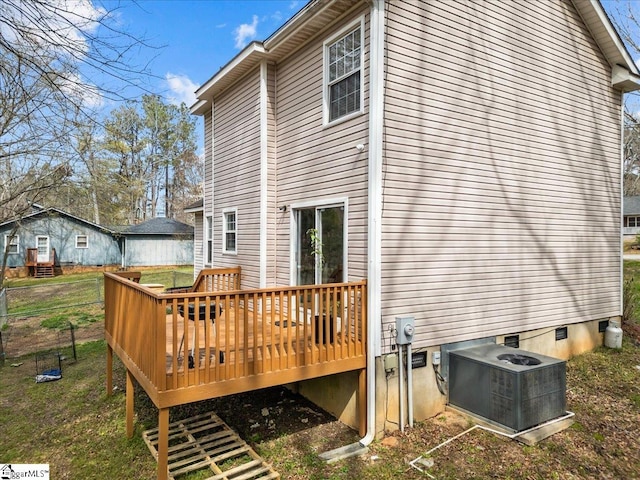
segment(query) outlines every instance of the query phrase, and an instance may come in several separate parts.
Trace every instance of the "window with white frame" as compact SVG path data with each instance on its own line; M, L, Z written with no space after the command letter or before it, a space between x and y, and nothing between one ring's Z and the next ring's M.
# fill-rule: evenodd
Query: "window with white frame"
M80 249L84 249L88 248L88 239L87 235L77 235L76 238L76 248Z
M362 93L361 89L363 81L362 36L362 26L360 21L356 26L329 42L325 43L325 98L326 120L329 123L353 113L361 111L362 99Z
M223 213L223 253L237 253L237 212L236 208L231 210L225 210Z
M634 216L627 216L626 219L626 227L640 227L640 217Z
M212 265L213 261L213 218L210 216L206 216L206 253L205 257L207 265Z
M19 237L18 235L8 236L10 235L5 235L5 247L8 254L18 254L19 252Z

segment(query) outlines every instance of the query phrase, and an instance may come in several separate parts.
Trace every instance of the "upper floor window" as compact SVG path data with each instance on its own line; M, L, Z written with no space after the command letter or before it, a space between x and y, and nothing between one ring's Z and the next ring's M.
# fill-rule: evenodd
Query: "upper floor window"
M76 248L81 249L89 248L88 247L88 237L85 235L77 235L76 238Z
M237 253L237 212L235 208L231 210L225 210L223 213L223 253Z
M5 247L9 255L10 254L18 254L19 252L19 236L17 235L12 236L6 235L5 235Z
M362 100L362 32L361 20L354 29L353 25L346 33L342 33L339 37L325 44L325 93L326 117L327 121L331 122L357 112L361 112Z
M626 217L626 227L640 227L640 217L634 216L630 216Z

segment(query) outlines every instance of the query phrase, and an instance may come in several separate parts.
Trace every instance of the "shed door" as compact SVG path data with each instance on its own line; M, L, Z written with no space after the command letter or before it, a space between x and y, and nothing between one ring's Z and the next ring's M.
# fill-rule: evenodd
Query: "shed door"
M37 258L37 263L44 263L48 262L50 258L49 237L47 236L36 236Z

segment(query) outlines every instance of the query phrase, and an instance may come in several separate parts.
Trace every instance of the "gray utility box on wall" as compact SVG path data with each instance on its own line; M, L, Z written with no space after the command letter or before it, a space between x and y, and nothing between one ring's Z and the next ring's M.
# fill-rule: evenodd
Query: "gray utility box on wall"
M465 349L449 352L449 403L513 430L519 432L566 414L566 362L554 358L500 345L487 344Z

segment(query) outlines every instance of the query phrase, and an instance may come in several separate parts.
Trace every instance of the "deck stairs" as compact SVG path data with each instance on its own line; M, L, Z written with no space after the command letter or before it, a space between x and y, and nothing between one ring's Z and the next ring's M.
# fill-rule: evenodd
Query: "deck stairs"
M55 277L54 268L52 265L42 264L37 264L35 270L35 278L44 278Z

